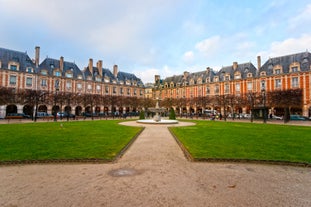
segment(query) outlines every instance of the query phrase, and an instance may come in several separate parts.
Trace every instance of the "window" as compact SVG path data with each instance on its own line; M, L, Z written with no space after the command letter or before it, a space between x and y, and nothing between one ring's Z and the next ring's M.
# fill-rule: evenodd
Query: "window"
M120 88L120 94L123 94L123 88Z
M291 70L293 72L298 72L298 67L292 67Z
M295 88L299 87L298 78L299 77L294 77L292 78L291 87L294 88Z
M16 85L16 76L15 75L11 75L10 78L10 85Z
M210 87L208 85L206 88L206 94L210 94Z
M77 87L80 91L82 88L82 84L81 83L77 83Z
M240 83L236 83L236 91L239 92L240 92Z
M261 83L261 90L265 90L266 88L266 84L265 80L262 80Z
M59 71L55 71L54 74L56 77L60 77L61 76L61 72Z
M88 90L91 90L92 89L92 85L90 84L88 84L87 87Z
M78 77L78 79L82 79L82 75L78 75L77 79Z
M72 78L73 76L73 74L71 73L66 73L66 77L68 78Z
M17 71L17 65L10 65L10 70Z
M226 75L225 78L226 81L229 81L230 80L230 76L228 75Z
M260 76L265 76L266 74L265 70L264 72L263 70L260 74Z
M136 91L138 90L134 89L134 95L138 94L137 93Z
M115 95L116 91L116 87L113 87L113 92Z
M109 93L109 87L107 85L105 88L105 92L108 93Z
M101 86L100 85L96 85L96 90L99 91L101 90Z
M275 74L281 74L281 70L279 69L275 69Z
M100 82L101 82L101 77L100 76L96 76L95 81Z
M238 74L235 74L235 79L241 79L241 77L240 73L236 73Z
M43 75L47 75L47 71L46 70L42 70L41 73Z
M230 88L229 84L225 84L225 93L229 93L230 92Z
M33 73L33 68L29 67L27 67L26 70L27 73Z
M50 68L54 69L54 64L50 64Z
M41 82L41 86L47 86L47 80L46 79L42 79Z
M253 86L252 82L247 82L247 89L248 91L252 91L253 87Z
M140 90L140 95L143 95L143 90Z
M130 95L130 91L131 91L129 87L127 90L127 94Z
M219 92L219 85L215 85L215 91L214 89L215 94L218 94Z
M280 89L282 85L281 80L282 79L276 79L275 82L275 87L276 89Z
M67 81L66 83L66 87L67 89L71 89L71 85L72 87L71 82L72 81Z
M26 80L26 86L31 87L32 85L32 78L31 77L27 77Z

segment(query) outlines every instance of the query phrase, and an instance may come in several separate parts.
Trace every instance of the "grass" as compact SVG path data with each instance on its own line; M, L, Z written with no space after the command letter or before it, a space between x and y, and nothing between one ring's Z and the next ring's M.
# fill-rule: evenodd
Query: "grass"
M114 159L119 152L142 130L138 128L119 125L117 120L103 121L68 122L66 122L15 124L6 124L0 125L0 162L12 161L37 160L80 159L91 159L110 160Z
M311 163L311 127L301 126L276 125L268 124L242 123L234 122L195 121L197 125L188 127L179 127L171 128L171 130L178 138L194 159L238 159L257 160L280 161L306 163Z

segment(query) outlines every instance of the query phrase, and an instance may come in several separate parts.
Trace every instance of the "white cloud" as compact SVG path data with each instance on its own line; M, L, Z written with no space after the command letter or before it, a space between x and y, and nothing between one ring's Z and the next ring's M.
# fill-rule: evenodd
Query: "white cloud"
M311 35L307 35L305 34L300 37L296 38L289 38L282 41L274 42L271 44L269 49L270 50L261 52L258 54L262 56L265 57L261 59L267 59L270 57L275 57L280 56L297 53L307 51L305 50L310 50L311 40Z
M309 27L311 20L311 4L308 4L301 13L296 14L298 15L293 15L293 19L292 17L289 21L289 29L292 30L300 29L302 27L304 29L306 29L306 27Z
M194 58L194 54L193 51L188 51L184 53L183 58L184 62L189 63L193 62Z
M134 74L142 80L144 84L147 83L154 83L154 79L155 75L158 75L159 73L159 69L151 68L148 69L140 70L133 71Z
M220 36L214 36L209 38L208 38L202 41L197 43L195 46L195 47L198 51L202 53L206 56L208 57L211 56L216 53L221 49L221 40Z

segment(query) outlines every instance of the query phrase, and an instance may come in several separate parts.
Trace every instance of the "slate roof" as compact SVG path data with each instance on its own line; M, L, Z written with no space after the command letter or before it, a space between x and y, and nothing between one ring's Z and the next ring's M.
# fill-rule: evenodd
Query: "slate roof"
M224 79L225 75L229 74L230 76L230 80L234 80L234 74L238 71L239 71L241 75L241 79L245 79L247 78L247 74L251 73L252 75L252 77L256 77L257 73L257 70L255 66L250 62L247 63L237 64L237 68L235 69L234 70L233 65L229 66L222 67L217 73L217 74L220 78L219 77L219 81L224 81Z
M53 74L53 70L56 68L60 68L60 60L50 58L46 58L39 66L39 72L41 72L41 70L48 70L48 75L52 76ZM69 71L73 72L73 77L74 79L78 77L78 75L82 75L82 72L76 64L71 62L65 61L64 60L64 65L62 73L62 77L65 77L66 72Z
M273 75L273 67L277 65L281 65L283 69L283 73L289 73L290 68L290 64L294 62L299 62L301 71L306 71L310 70L311 57L311 53L307 52L305 52L278 57L272 58L271 58L263 64L261 68L259 70L259 75L260 73L260 72L265 71L267 76L272 75Z
M0 48L0 59L2 64L2 68L7 69L8 69L8 64L10 61L14 61L19 63L20 65L19 71L24 72L26 71L26 68L30 67L34 69L36 68L35 64L34 63L31 59L26 52L21 52L7 49L3 48Z

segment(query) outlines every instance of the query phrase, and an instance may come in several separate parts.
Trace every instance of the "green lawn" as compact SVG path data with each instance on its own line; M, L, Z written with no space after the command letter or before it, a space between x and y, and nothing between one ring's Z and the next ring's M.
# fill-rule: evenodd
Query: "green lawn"
M201 121L194 121L198 125L186 127L174 127L170 129L178 138L194 159L206 159L210 158L215 159L237 159L260 160L279 161L311 163L311 127L282 125L262 124L249 123L229 122Z
M0 161L13 161L17 160L21 161L28 160L82 159L89 159L112 160L141 130L141 128L131 127L119 125L117 120L105 120L103 121L62 122L38 123L16 124L4 124L0 125Z

